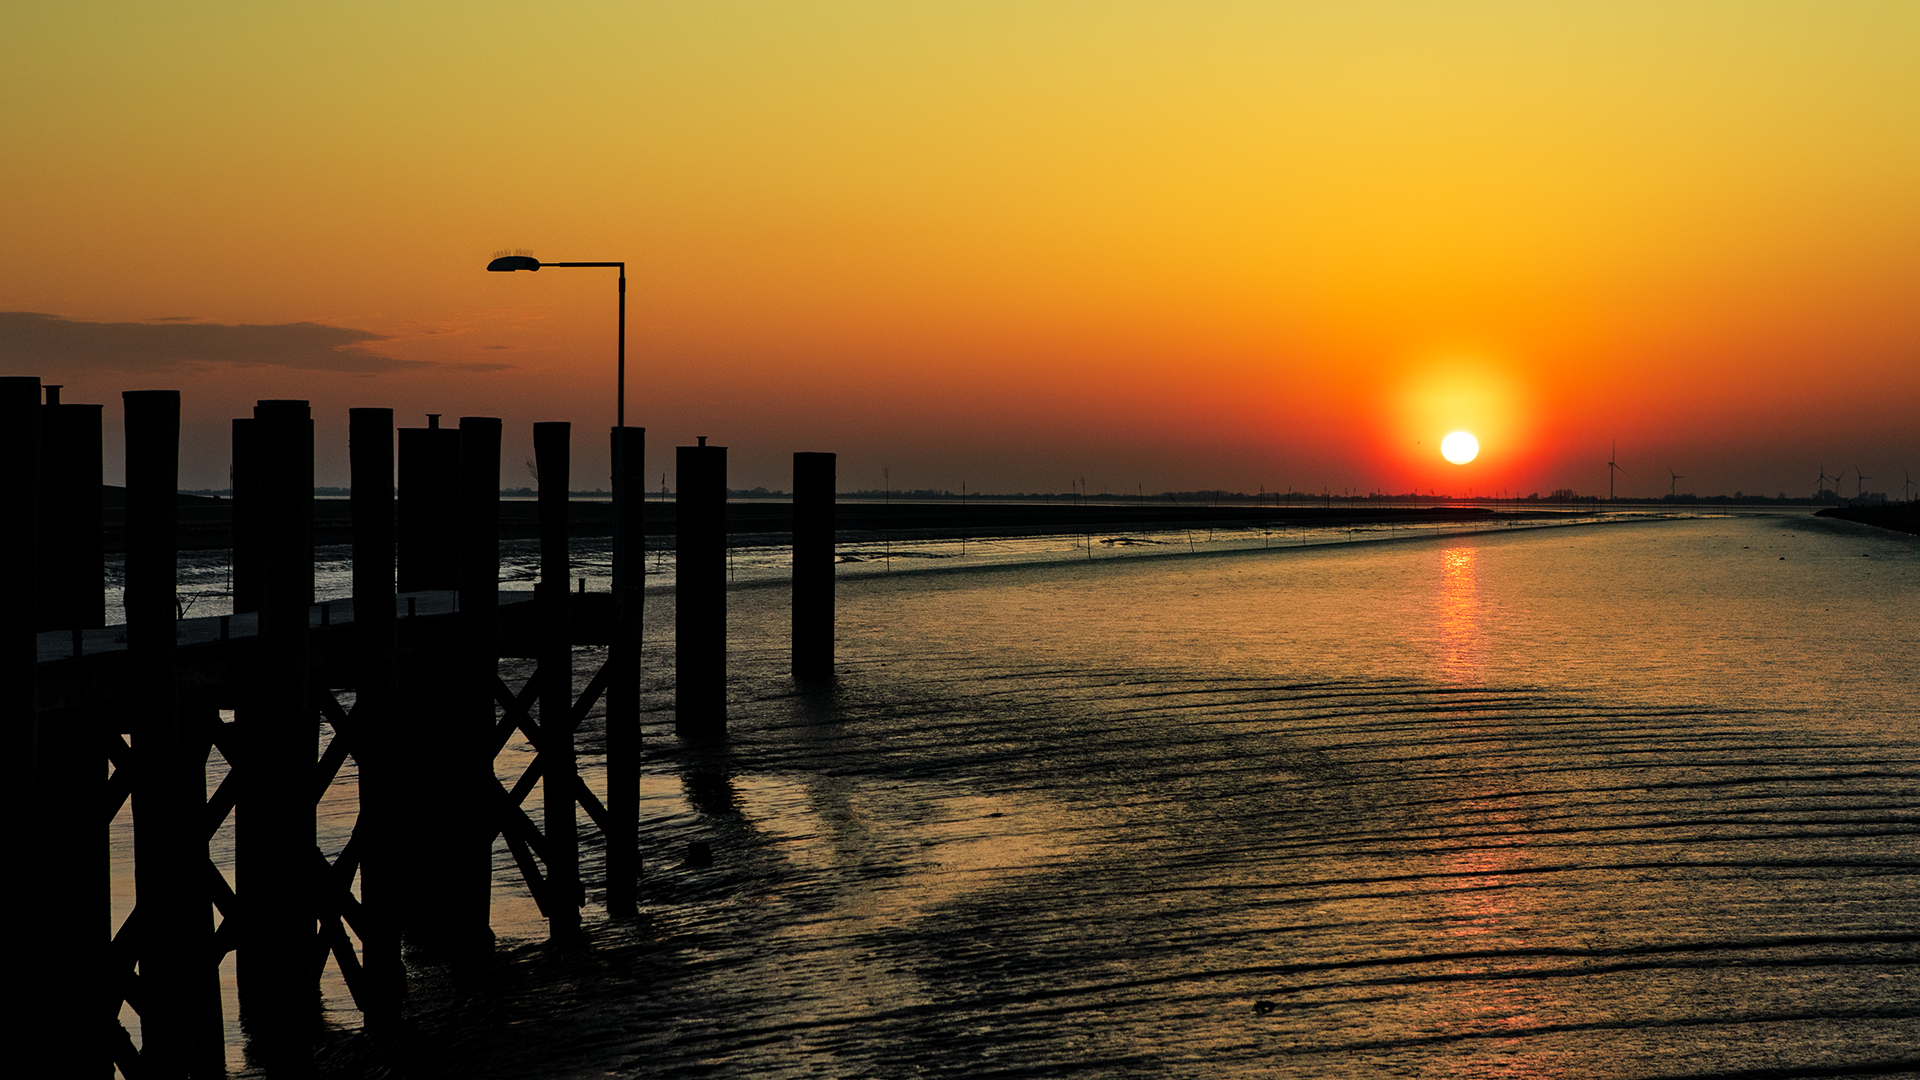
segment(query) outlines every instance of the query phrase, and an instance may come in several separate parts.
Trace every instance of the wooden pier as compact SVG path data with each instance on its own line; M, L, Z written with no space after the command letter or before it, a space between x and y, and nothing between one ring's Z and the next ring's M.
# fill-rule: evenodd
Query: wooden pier
M334 963L370 1028L396 1020L406 991L402 947L452 959L490 948L491 848L502 837L556 938L577 935L587 894L580 870L581 827L597 830L604 845L605 917L632 916L638 896L639 661L645 507L633 482L644 474L642 429L615 429L613 591L569 590L568 424L536 424L542 578L530 593L500 590L499 499L501 421L485 417L397 433L390 409L351 410L352 597L314 602L313 424L305 401L266 401L234 424L233 615L181 619L177 596L179 394L167 390L126 393L125 626L103 626L99 406L62 405L34 379L0 378L0 451L12 476L28 478L30 515L0 530L0 554L35 584L0 617L0 709L25 788L13 816L20 845L6 899L23 944L13 985L26 995L10 1022L7 1075L151 1078L222 1075L225 1055L218 965L232 952L249 1055L275 1077L311 1074L323 967ZM97 831L102 797L109 822L132 802L136 906L109 939L99 933L111 892ZM358 769L359 812L345 849L329 860L316 842L315 806L350 755ZM605 801L580 778L575 728L604 705ZM537 752L514 784L497 781L493 759L518 731ZM232 817L234 879L209 859L209 840ZM606 657L576 695L573 665L581 645ZM502 679L502 659L534 661L518 686ZM140 1046L116 1019L126 1004L140 1015ZM208 758L215 748L230 768L209 793ZM540 789L541 821L522 807Z

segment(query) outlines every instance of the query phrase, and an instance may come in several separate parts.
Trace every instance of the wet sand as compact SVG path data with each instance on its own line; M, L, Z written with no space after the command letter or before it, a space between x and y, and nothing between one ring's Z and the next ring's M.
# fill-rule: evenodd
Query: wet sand
M584 947L508 941L478 970L417 969L407 1031L335 1036L322 1061L326 1076L1306 1076L1443 1075L1668 1076L1881 1075L1920 1070L1919 773L1908 694L1889 713L1760 708L1659 694L1620 695L1389 676L1297 677L1298 655L1262 665L1178 642L1208 630L1164 611L1184 586L1147 567L1119 566L1109 584L1054 567L975 593L957 579L894 608L881 581L848 607L841 680L831 693L795 692L772 637L738 649L730 739L709 745L676 741L664 711L649 714L644 918L628 926L594 918ZM1443 582L1434 649L1472 658L1464 633ZM742 623L778 618L776 590L734 594ZM1179 623L1132 638L1112 614ZM1302 555L1310 578L1345 565L1336 553ZM689 865L682 855L695 839L712 845L712 866ZM1726 545L1762 569L1779 564L1742 540ZM1216 563L1228 575L1259 566L1253 555ZM1104 604L1081 620L1047 611Z

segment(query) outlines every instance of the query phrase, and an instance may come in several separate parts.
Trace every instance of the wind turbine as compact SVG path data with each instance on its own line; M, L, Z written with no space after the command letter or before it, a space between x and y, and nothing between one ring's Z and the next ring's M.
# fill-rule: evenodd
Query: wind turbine
M1914 485L1911 479L1910 473L1902 473L1905 477L1903 487L1906 497L1906 501L1912 502L1912 489Z
M1676 474L1669 466L1670 478L1670 500L1674 499L1677 488L1677 479L1684 478L1684 474Z
M1856 465L1857 488L1856 493L1856 500L1860 498L1862 493L1864 480L1872 477L1861 474Z
M1613 445L1609 460L1607 464L1610 470L1609 477L1609 502L1615 501L1614 486L1615 473L1624 474L1625 470L1617 465L1617 439Z

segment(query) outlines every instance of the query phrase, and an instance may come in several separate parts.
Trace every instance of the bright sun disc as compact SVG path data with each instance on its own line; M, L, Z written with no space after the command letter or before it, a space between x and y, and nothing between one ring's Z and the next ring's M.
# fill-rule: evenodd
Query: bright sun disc
M1455 464L1464 464L1474 460L1479 450L1478 440L1471 434L1464 431L1457 431L1446 435L1441 444L1442 455L1449 461Z

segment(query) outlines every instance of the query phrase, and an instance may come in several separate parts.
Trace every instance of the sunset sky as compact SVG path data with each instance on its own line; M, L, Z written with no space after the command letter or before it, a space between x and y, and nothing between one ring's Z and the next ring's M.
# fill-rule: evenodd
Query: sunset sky
M1618 439L1623 496L1683 491L1811 494L1820 466L1899 497L1920 449L1920 4L1410 3L39 4L14 1L0 13L0 372L66 384L65 399L108 404L110 479L119 479L119 392L177 387L185 400L184 487L226 486L228 421L262 398L311 398L319 421L319 481L345 483L347 408L390 405L408 427L430 412L506 419L506 484L525 483L533 421L575 422L575 487L604 487L614 367L614 272L484 273L495 251L629 263L629 422L648 428L650 486L695 435L732 447L732 485L787 488L792 450L837 450L842 486L996 491L1309 490L1606 491L1609 447ZM1482 455L1465 467L1443 461L1438 442L1456 427L1479 435Z

